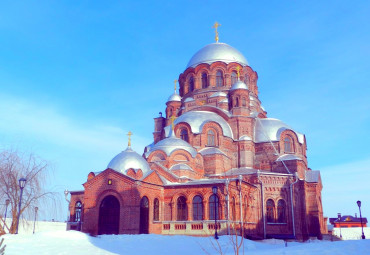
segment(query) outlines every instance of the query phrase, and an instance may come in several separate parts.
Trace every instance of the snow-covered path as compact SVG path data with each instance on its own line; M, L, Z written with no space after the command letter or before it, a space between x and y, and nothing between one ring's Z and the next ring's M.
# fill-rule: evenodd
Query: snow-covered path
M119 254L142 255L146 254L155 255L172 255L208 254L220 254L214 249L213 244L217 245L213 238L207 237L171 236L153 235L129 235L105 236L92 237L83 233L75 231L64 231L64 223L53 223L55 227L47 227L47 223L42 223L44 224L33 236L32 231L24 231L17 235L5 235L6 251L5 255L17 255L22 254L26 255L61 254L87 255L104 254ZM331 242L329 241L316 241L308 243L289 242L286 248L284 242L279 240L267 240L263 242L258 242L246 240L245 245L245 254L289 254L300 255L313 254L317 255L336 254L370 254L370 240L355 240ZM223 236L218 240L222 247L224 254L234 254L229 237Z

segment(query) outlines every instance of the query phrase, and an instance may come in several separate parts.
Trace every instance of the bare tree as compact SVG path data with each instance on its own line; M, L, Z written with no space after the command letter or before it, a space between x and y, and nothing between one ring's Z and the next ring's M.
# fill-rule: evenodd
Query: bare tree
M10 199L9 209L12 219L10 226L6 226L5 221L3 221L6 228L8 228L9 233L15 233L18 221L18 209L20 198L20 189L18 181L22 177L27 179L23 192L21 208L21 215L29 218L36 207L51 201L55 202L55 193L46 191L45 188L45 183L49 176L49 172L50 168L48 162L32 154L21 153L15 150L2 150L0 153L0 200Z

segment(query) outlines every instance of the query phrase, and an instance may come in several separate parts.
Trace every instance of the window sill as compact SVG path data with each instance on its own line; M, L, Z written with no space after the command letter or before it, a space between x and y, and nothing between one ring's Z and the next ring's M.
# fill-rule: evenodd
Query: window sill
M268 225L285 225L288 223L283 223L271 222L267 222Z

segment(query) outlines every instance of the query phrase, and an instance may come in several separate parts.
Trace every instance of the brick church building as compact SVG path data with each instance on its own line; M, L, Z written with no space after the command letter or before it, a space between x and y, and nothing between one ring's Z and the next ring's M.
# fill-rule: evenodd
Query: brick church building
M93 234L139 234L152 233L168 235L213 235L216 227L220 235L229 234L236 230L245 237L253 239L274 238L293 238L304 240L314 236L320 238L326 231L326 220L323 216L321 193L322 185L319 171L309 169L306 153L307 148L305 135L296 131L280 120L268 117L258 96L258 76L241 53L237 49L218 41L205 46L192 56L184 72L179 75L179 94L176 89L166 103L165 115L154 118L153 143L147 146L141 155L131 149L130 140L127 148L112 159L104 171L88 173L87 180L83 185L84 190L71 192L69 229L76 229Z

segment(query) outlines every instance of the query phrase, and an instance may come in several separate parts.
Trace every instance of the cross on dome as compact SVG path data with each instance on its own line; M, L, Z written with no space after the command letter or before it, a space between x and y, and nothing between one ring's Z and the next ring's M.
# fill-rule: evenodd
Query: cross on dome
M127 134L128 138L128 147L131 147L131 137L133 134L130 130Z
M211 28L215 28L215 39L217 44L219 41L219 34L217 30L220 25L221 27L221 24L220 24L216 21L213 27Z

